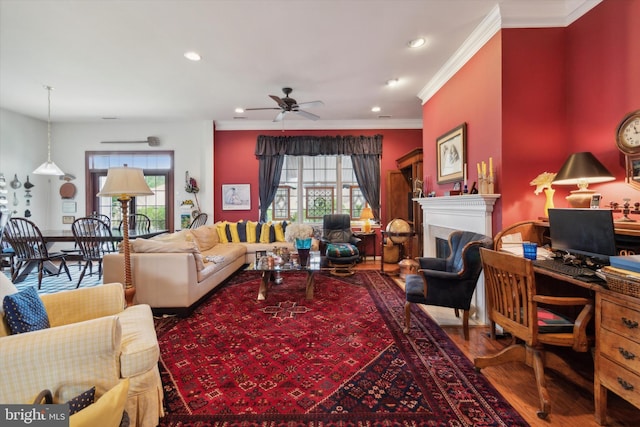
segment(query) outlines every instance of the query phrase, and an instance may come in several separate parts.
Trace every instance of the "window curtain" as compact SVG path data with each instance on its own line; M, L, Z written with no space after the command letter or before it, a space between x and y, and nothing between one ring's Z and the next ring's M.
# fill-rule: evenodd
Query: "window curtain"
M259 161L259 185L260 221L265 221L268 206L273 202L279 182L285 155L300 156L335 155L347 155L351 156L357 181L376 218L379 218L380 200L380 161L382 153L382 135L364 136L274 136L259 135L256 144L255 154Z

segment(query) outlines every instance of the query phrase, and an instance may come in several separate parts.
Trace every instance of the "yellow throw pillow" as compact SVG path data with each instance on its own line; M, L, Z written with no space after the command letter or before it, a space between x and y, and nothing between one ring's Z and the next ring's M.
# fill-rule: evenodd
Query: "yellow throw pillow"
M235 223L229 222L228 225L232 240L231 241L235 243L239 243L240 239L238 231L238 223Z
M226 234L226 227L228 223L227 221L220 221L222 222L217 222L215 225L217 230L218 236L220 243L229 243L229 241Z
M276 242L285 242L285 236L283 224L282 222L275 222L273 225L275 232L275 238Z
M193 236L196 243L201 251L205 251L211 249L216 243L216 237L220 237L215 235L216 231L212 231L208 226L202 226L194 229L191 229L191 233Z
M249 243L256 243L257 233L256 235L257 222L253 221L247 221L246 228L246 241Z
M273 223L269 222L262 224L262 226L260 236L260 243L271 243L270 238L270 229Z
M69 427L93 427L97 426L106 427L118 427L121 422L127 398L129 386L129 378L125 379L101 396L96 402L82 410L69 417Z

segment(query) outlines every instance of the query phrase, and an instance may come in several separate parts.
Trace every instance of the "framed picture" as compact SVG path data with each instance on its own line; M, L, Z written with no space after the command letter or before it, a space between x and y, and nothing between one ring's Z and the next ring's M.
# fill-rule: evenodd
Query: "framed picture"
M463 168L466 161L466 122L437 138L436 142L437 174L437 183L441 184L459 181L463 181Z
M251 210L250 189L250 184L222 184L222 206L223 210Z
M75 216L63 216L62 219L63 224L73 224L75 220Z
M63 201L62 204L62 212L65 213L76 213L77 207L76 202L68 201Z

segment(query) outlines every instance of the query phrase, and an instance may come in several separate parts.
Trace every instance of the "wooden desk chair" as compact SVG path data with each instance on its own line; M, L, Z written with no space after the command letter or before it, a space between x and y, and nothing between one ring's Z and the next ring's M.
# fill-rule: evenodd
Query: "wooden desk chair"
M88 217L76 219L72 225L72 230L76 244L80 251L82 258L85 263L80 275L76 288L78 288L85 275L87 268L92 275L92 270L93 262L98 263L98 270L99 278L102 278L102 263L104 254L116 252L116 246L113 240L111 230L108 224L95 217Z
M545 419L550 411L550 401L545 383L544 368L550 368L590 391L594 390L592 384L574 371L567 362L552 352L544 352L544 345L569 347L578 352L587 352L594 341L586 333L587 324L594 314L594 301L580 297L562 297L541 295L537 293L535 277L531 261L524 258L505 253L481 248L480 252L485 278L488 315L491 323L491 337L495 340L495 324L499 325L521 343L515 343L494 355L474 358L474 366L478 369L516 361L523 362L534 369L540 402L540 409L537 413L539 418ZM572 320L558 314L547 308L551 306L583 306L576 320Z
M21 268L30 270L36 263L38 268L38 289L40 289L45 269L45 262L59 261L59 265L56 269L57 271L55 275L58 276L63 269L66 273L70 281L71 279L70 273L65 260L65 256L63 253L49 252L45 241L40 230L36 224L24 218L10 218L4 229L4 235L7 241L14 250L16 259L16 265L12 277L13 283L19 275Z

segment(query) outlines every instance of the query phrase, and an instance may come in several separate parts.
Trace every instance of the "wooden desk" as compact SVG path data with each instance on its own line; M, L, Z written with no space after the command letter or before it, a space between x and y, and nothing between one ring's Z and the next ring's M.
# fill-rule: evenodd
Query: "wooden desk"
M371 246L373 249L373 257L375 261L376 249L377 233L374 231L368 232L356 231L352 233L356 237L362 240L359 244L359 249L362 259L366 261L367 255L367 248L369 245L369 241L373 239L373 245Z
M536 279L540 278L543 282L548 279L573 285L575 291L582 290L594 295L596 303L595 314L594 395L595 419L598 424L606 424L607 402L608 392L611 391L640 409L640 299L612 291L600 284L583 282L565 275L549 271L535 266ZM504 229L494 238L494 246L498 251L501 246L501 236L518 232L522 234L523 239L543 244L548 243L548 223L537 221L525 221ZM625 228L626 224L616 224L616 242L619 250L640 248L640 230ZM564 288L555 290L561 292L572 289Z

